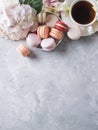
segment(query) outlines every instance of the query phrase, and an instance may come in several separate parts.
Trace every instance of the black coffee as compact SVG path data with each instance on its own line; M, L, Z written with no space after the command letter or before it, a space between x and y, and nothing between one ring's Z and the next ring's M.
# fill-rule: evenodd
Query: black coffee
M71 13L73 18L77 23L82 24L87 24L91 23L94 19L96 14L95 10L92 8L94 6L92 4L86 1L80 1L76 3L72 8L72 9Z

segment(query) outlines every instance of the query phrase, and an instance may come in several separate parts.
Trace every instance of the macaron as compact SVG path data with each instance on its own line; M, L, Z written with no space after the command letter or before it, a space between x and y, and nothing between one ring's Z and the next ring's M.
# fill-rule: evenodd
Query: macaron
M68 25L61 21L57 21L55 25L55 29L56 28L59 30L63 32L67 32L68 30Z
M52 14L51 14L47 16L46 21L46 25L50 27L54 27L57 21L58 21L58 17Z
M42 24L46 23L46 12L42 12L37 15L38 21L38 23Z
M27 37L26 39L26 43L30 46L32 47L36 47L40 44L41 40L39 36L38 38L38 35L34 33L30 33Z
M40 38L47 38L49 35L49 27L46 25L42 25L44 26L39 26L37 30L37 33Z
M25 57L29 55L30 53L30 51L25 45L21 44L17 47L17 50L21 55Z
M49 37L49 38L44 39L41 41L41 45L42 49L46 51L50 51L54 49L56 47L56 43L54 39Z
M78 40L82 35L82 32L80 28L78 27L80 26L75 25L71 25L69 28L68 33L67 31L67 35L70 39L74 40Z
M52 37L58 40L61 40L63 36L63 32L62 32L55 28L51 28L50 35Z

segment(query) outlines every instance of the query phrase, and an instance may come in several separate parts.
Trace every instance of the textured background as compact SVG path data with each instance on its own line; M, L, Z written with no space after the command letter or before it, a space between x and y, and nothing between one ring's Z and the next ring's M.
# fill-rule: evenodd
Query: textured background
M29 58L24 58L17 53L16 49L17 43L10 42L0 38L0 130L98 130L98 33L97 33L89 37L84 37L77 41L72 41L65 37L64 41L52 52L46 52L39 50L33 50L33 55Z

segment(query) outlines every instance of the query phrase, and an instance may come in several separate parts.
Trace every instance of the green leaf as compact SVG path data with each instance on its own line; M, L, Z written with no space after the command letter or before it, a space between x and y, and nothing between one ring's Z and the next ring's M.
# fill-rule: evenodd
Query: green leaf
M43 0L19 0L20 4L28 4L29 5L36 10L37 10L37 14L38 13L41 11L43 3Z

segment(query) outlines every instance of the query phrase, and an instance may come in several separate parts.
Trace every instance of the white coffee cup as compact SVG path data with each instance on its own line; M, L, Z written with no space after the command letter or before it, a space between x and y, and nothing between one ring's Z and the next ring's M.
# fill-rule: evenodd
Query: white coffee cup
M75 0L71 3L71 5L70 5L70 12L69 12L69 15L71 19L73 22L76 23L77 25L79 25L79 26L84 26L84 27L87 27L91 25L96 21L96 16L97 16L97 14L95 9L96 9L95 3L93 2L93 0L91 1L90 0ZM78 4L80 7L81 5L79 5L79 4L81 4L81 2L83 3L84 2L88 3L92 5L92 8L89 10L89 14L91 10L92 12L95 12L94 16L93 16L93 19L91 21L87 23L82 23L82 22L81 23L77 21L81 19L78 18L78 15L76 16L78 18L78 20L75 19L72 14L73 8L75 8L75 6L77 6ZM85 7L86 8L86 6ZM77 10L79 10L77 9ZM82 5L83 6L83 5ZM88 8L88 7L87 8ZM83 11L82 11L83 12ZM77 13L78 14L78 13ZM83 14L82 14L83 15ZM85 15L84 15L85 16ZM89 17L90 17L90 16Z

